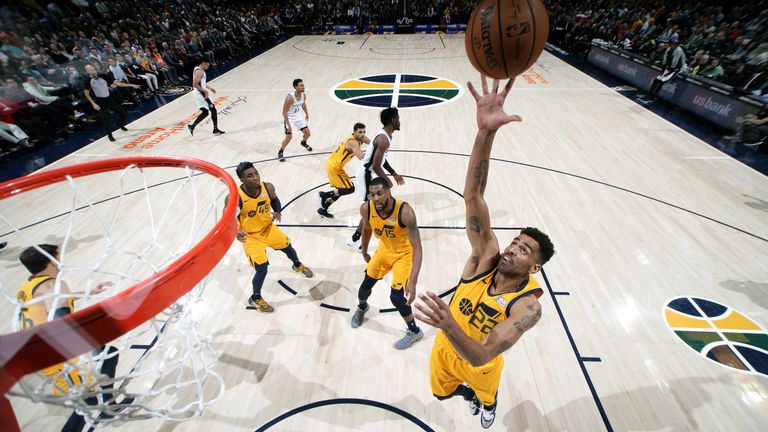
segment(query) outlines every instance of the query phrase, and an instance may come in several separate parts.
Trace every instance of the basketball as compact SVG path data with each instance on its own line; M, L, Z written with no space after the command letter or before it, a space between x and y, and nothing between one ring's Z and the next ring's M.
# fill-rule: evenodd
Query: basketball
M502 79L514 77L529 69L536 61L542 52L547 39L549 28L548 15L541 0L481 0L475 8L467 24L465 39L466 54L474 68L484 75L497 79Z

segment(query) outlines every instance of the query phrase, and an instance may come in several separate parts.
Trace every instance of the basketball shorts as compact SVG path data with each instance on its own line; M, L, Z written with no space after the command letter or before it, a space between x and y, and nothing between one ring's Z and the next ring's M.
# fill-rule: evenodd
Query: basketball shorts
M276 250L284 249L290 245L290 239L275 225L270 225L270 228L261 233L254 233L247 236L242 244L250 265L254 267L268 262L266 247Z
M491 405L495 403L501 375L504 364L504 357L500 355L484 365L475 368L468 362L459 356L443 333L439 331L435 339L430 358L430 386L434 395L442 397L452 394L463 382L473 389L481 403L485 405Z
M303 116L299 115L295 116L288 115L288 121L293 129L301 131L309 127L307 123ZM284 123L285 134L293 133L289 131L287 123Z
M65 372L65 364L61 363L44 369L40 372L46 377L52 380L52 390L55 395L63 395L71 393L74 388L83 384L82 378L78 369L74 367ZM93 380L92 376L88 374L87 378L89 382ZM71 360L70 364L75 364Z
M208 99L203 96L197 89L193 89L192 93L195 100L199 109L206 109L211 110L215 108L214 104Z
M339 189L347 189L353 187L353 182L342 167L337 164L332 162L331 160L326 160L326 171L329 181L330 186Z
M376 279L381 279L392 270L393 275L392 280L392 289L399 290L404 289L410 276L412 265L412 251L396 253L387 250L379 246L366 266L366 274L370 277Z
M354 181L356 195L364 202L368 202L368 185L371 179L376 177L376 175L370 171L366 169L363 165L359 165L361 166L357 169Z

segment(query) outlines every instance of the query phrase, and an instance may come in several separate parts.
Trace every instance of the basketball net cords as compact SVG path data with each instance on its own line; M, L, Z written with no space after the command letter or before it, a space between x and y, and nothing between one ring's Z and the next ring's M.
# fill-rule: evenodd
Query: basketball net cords
M26 397L35 401L75 408L91 426L102 426L120 420L134 420L157 417L167 420L184 420L199 416L205 407L215 402L223 394L224 380L213 369L219 354L210 346L211 338L201 333L192 310L201 300L203 289L212 278L215 269L188 293L155 317L106 345L117 349L113 352L105 348L98 353L85 354L63 364L63 369L54 376L46 377L40 372L27 375L19 381L22 391L10 390L9 395ZM217 179L210 187L210 203L202 216L194 210L185 241L172 251L159 241L171 211L182 191L191 188L191 208L197 210L200 202L193 178L204 173L193 174L189 167L185 167L185 177L168 199L159 221L155 218L149 192L150 187L143 169L130 164L120 173L120 192L115 209L108 224L95 205L116 198L111 198L94 203L78 189L75 179L66 175L66 181L74 193L68 219L66 236L59 250L59 260L37 247L35 248L58 266L60 271L52 292L22 303L3 288L0 292L15 308L12 330L19 331L18 318L22 308L52 299L52 306L48 312L48 320L54 319L54 312L65 298L99 299L92 295L95 274L119 278L114 287L115 293L148 277L131 276L131 270L139 264L147 265L154 275L194 246L194 238L208 228L203 222L220 215L217 205L226 191L215 188L223 183ZM144 192L152 240L139 252L117 250L112 234L126 195ZM88 267L67 266L68 248L74 227L76 211L89 210L98 223L90 227L102 229L106 245L104 252ZM140 336L153 336L151 343L142 346L146 349L127 374L110 377L100 372L104 363L132 345ZM82 294L62 293L61 283L65 275L79 272L89 273ZM119 254L131 258L120 273L101 268L109 258ZM0 212L0 219L29 245L38 245L35 241ZM142 188L126 192L126 175L136 170L141 174ZM68 379L73 370L83 378L81 384L69 383L69 393L55 384L56 380ZM196 399L179 406L178 392L191 386ZM205 398L203 384L211 378L219 390L212 398ZM159 264L145 256L149 251L163 251L168 257ZM150 380L139 392L127 390L131 382ZM168 375L167 371L176 372L171 382L158 386ZM150 357L156 362L159 354L159 363L154 367L143 367ZM157 406L152 399L159 396L168 400ZM192 378L185 378L184 365L191 369ZM35 385L28 378L35 376L39 383ZM78 208L78 199L86 204ZM120 403L131 397L132 403ZM187 202L181 209L190 208ZM63 394L53 394L54 389Z

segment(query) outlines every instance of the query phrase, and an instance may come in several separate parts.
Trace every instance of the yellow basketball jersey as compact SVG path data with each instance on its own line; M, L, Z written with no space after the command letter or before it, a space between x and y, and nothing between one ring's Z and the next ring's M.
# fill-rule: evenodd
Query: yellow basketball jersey
M330 155L328 159L329 164L342 168L350 161L354 154L346 150L347 143L356 139L353 133L350 136L343 140L337 149L332 153Z
M390 216L385 219L380 216L375 208L373 201L369 201L369 222L374 234L380 241L380 247L383 247L389 251L399 253L413 251L408 236L407 228L401 224L401 216L402 206L406 203L398 199L394 199L395 203L393 210Z
M264 182L261 182L261 193L256 197L251 197L244 191L242 186L238 189L240 197L241 205L239 218L240 228L250 234L261 233L266 231L272 226L270 198Z
M449 305L450 312L464 333L477 342L481 342L494 327L508 318L509 312L513 304L519 299L527 295L533 295L538 298L543 294L543 290L534 278L530 275L521 285L518 291L514 292L491 295L490 290L493 285L496 272L496 268L468 280L462 280L457 287ZM451 345L441 329L436 336L436 343L439 341Z
M64 364L62 363L41 370L41 373L48 378L53 378L53 392L56 394L61 394L69 392L71 388L82 383L82 380L79 373L76 369L71 370L67 373L61 373L64 369ZM26 329L48 322L48 316L44 303L40 302L22 307L18 320L20 329ZM23 303L27 303L33 299L35 294L35 290L43 283L54 278L48 276L30 277L17 291L17 300ZM74 299L70 297L66 299L66 303L64 307L68 308L70 313L74 313Z
M18 318L19 322L18 325L21 330L42 324L48 321L48 315L44 303L40 302L22 307ZM54 279L49 276L30 277L17 291L17 300L22 303L26 303L32 300L35 294L35 290L43 283L49 280ZM71 314L74 310L74 298L67 298L64 307L68 308Z

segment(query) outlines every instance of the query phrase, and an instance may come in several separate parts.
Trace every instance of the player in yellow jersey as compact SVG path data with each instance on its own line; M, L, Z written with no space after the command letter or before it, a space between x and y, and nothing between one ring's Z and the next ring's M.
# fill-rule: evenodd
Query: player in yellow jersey
M513 84L511 79L499 94L499 81L495 79L491 93L486 78L482 77L482 97L469 82L468 87L477 104L478 131L471 154L465 181L464 197L466 210L466 233L473 250L448 306L433 291L419 297L424 303L416 305L418 319L439 329L435 339L430 361L430 383L433 394L441 400L460 395L469 401L472 415L482 412L480 420L483 428L489 428L495 419L496 395L504 362L502 354L516 343L524 333L535 325L541 317L541 306L537 298L544 292L532 276L554 255L554 247L548 236L535 228L526 228L502 251L491 227L489 210L483 196L486 187L491 149L497 129L510 122L522 120L519 116L504 114L503 104Z
M269 263L266 251L267 247L283 252L293 263L292 269L308 278L313 276L313 272L301 263L289 239L272 221L280 221L282 207L273 185L267 182L262 182L259 174L252 162L242 162L236 167L236 172L242 183L239 189L239 211L237 215L238 228L237 239L242 243L249 262L256 272L252 280L253 291L248 303L262 312L273 312L274 308L261 297L261 290L266 276Z
M391 196L389 181L384 177L377 177L369 181L369 201L362 204L360 212L363 221L361 251L367 265L364 279L358 290L359 304L352 318L351 324L354 329L362 324L365 314L370 308L367 301L371 294L374 285L389 272L393 272L390 300L403 318L407 326L406 335L395 343L395 348L402 350L408 348L423 337L423 333L415 323L410 305L415 300L417 283L422 261L422 249L419 231L414 210L409 204ZM372 232L379 240L379 245L372 258L367 251Z
M360 146L371 142L366 135L366 126L362 123L356 123L353 128L353 133L342 141L335 151L327 158L325 166L330 185L333 189L327 192L323 191L317 193L320 203L320 207L317 211L322 217L329 218L333 218L333 215L327 211L330 206L342 196L354 193L355 187L353 182L344 170L344 166L351 160L353 156L363 160L364 154Z
M35 247L30 247L21 252L19 259L31 275L17 291L17 300L23 305L18 316L18 326L21 331L48 322L49 311L54 310L53 315L54 319L73 313L76 297L85 293L79 292L72 292L65 281L59 281L61 294L69 294L73 295L61 301L61 296L54 296L56 281L59 275L58 260L58 245L42 244ZM41 370L42 374L53 381L53 391L58 394L65 394L70 392L72 388L83 383L83 379L77 369L65 370L65 364L58 364ZM114 378L119 355L114 347L109 346L100 370L101 374ZM84 418L74 410L61 431L78 432L82 430L86 423ZM88 294L93 295L100 294L112 285L111 281L97 284ZM98 401L95 395L84 399L87 404L96 405ZM101 386L101 390L107 399L112 384ZM123 400L121 404L131 403L129 400ZM33 301L44 296L43 301ZM49 256L56 259L51 260Z

